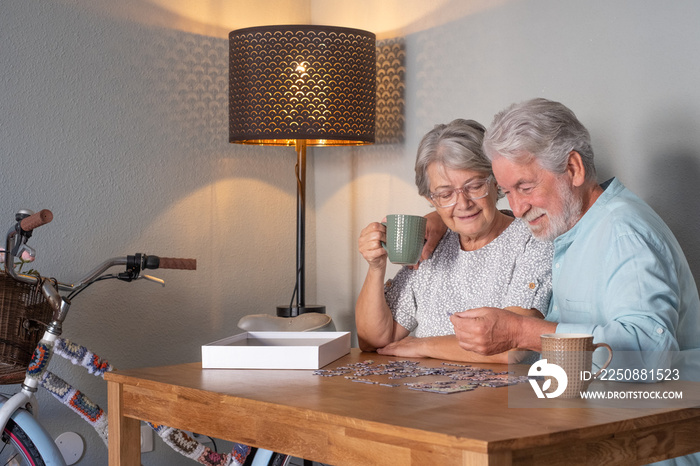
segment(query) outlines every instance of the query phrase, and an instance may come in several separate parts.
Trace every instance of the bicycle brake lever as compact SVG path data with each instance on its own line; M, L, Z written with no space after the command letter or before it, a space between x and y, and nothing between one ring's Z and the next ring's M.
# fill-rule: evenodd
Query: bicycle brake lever
M152 281L159 284L164 287L165 285L165 281L159 278L144 274L139 277L147 280Z
M16 257L24 261L29 262L33 261L36 257L36 251L25 243L22 243L19 247L17 252Z
M21 231L18 227L16 228L17 234L15 237L15 241L14 245L10 250L10 254L15 257L20 257L24 249L27 248L26 241L28 240L28 236L21 234Z

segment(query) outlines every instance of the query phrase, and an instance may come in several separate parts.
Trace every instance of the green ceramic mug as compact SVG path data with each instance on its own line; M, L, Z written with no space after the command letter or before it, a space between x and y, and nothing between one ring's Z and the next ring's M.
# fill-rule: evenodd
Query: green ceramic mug
M394 264L403 265L413 265L419 262L424 243L426 227L426 219L420 216L400 214L386 215L386 222L382 222L386 227L386 243L382 242L382 245L387 252L389 260Z

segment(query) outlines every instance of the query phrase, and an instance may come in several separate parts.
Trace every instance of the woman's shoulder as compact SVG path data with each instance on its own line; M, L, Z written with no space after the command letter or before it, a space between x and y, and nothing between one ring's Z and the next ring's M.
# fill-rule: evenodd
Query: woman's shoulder
M539 240L533 236L529 228L521 218L515 218L502 234L502 235L506 241L521 245L538 249L549 250L554 248L552 242Z
M501 234L502 237L525 240L532 237L532 235L529 229L522 219L518 218L514 218L512 221Z
M432 263L436 265L445 260L448 260L454 256L457 255L460 248L459 243L459 234L450 229L448 229L439 242L429 260Z

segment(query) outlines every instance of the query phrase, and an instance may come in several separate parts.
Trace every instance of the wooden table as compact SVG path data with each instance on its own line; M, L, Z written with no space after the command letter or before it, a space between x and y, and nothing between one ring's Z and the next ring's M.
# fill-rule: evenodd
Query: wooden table
M480 387L472 391L446 395L410 390L404 386L390 387L351 382L343 377L320 377L307 370L230 370L202 369L199 363L120 371L106 374L109 394L109 465L140 465L139 420L146 420L333 465L412 465L611 464L634 465L700 451L700 410L692 400L670 403L672 407L645 409L610 408L589 400L546 399L548 408L509 408L509 396L535 396L528 383L506 388ZM355 350L326 368L372 359L377 364L397 359ZM440 366L437 360L420 360L422 365ZM503 371L508 366L482 365Z

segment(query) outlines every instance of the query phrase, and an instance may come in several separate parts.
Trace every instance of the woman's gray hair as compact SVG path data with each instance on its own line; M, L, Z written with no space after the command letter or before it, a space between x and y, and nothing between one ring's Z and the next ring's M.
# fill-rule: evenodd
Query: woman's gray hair
M427 174L428 166L433 163L437 163L447 168L461 170L472 170L491 175L492 171L490 160L483 154L482 145L485 128L479 123L472 120L457 119L447 124L439 124L424 136L418 147L415 168L415 181L420 195L426 197L430 195L430 181Z
M484 139L484 153L492 162L495 156L501 156L509 160L517 162L529 157L534 157L544 169L557 174L565 173L570 151L577 151L581 156L585 170L585 179L596 181L596 172L589 132L570 109L560 103L541 98L538 98L512 105L495 116L492 125L486 132Z

